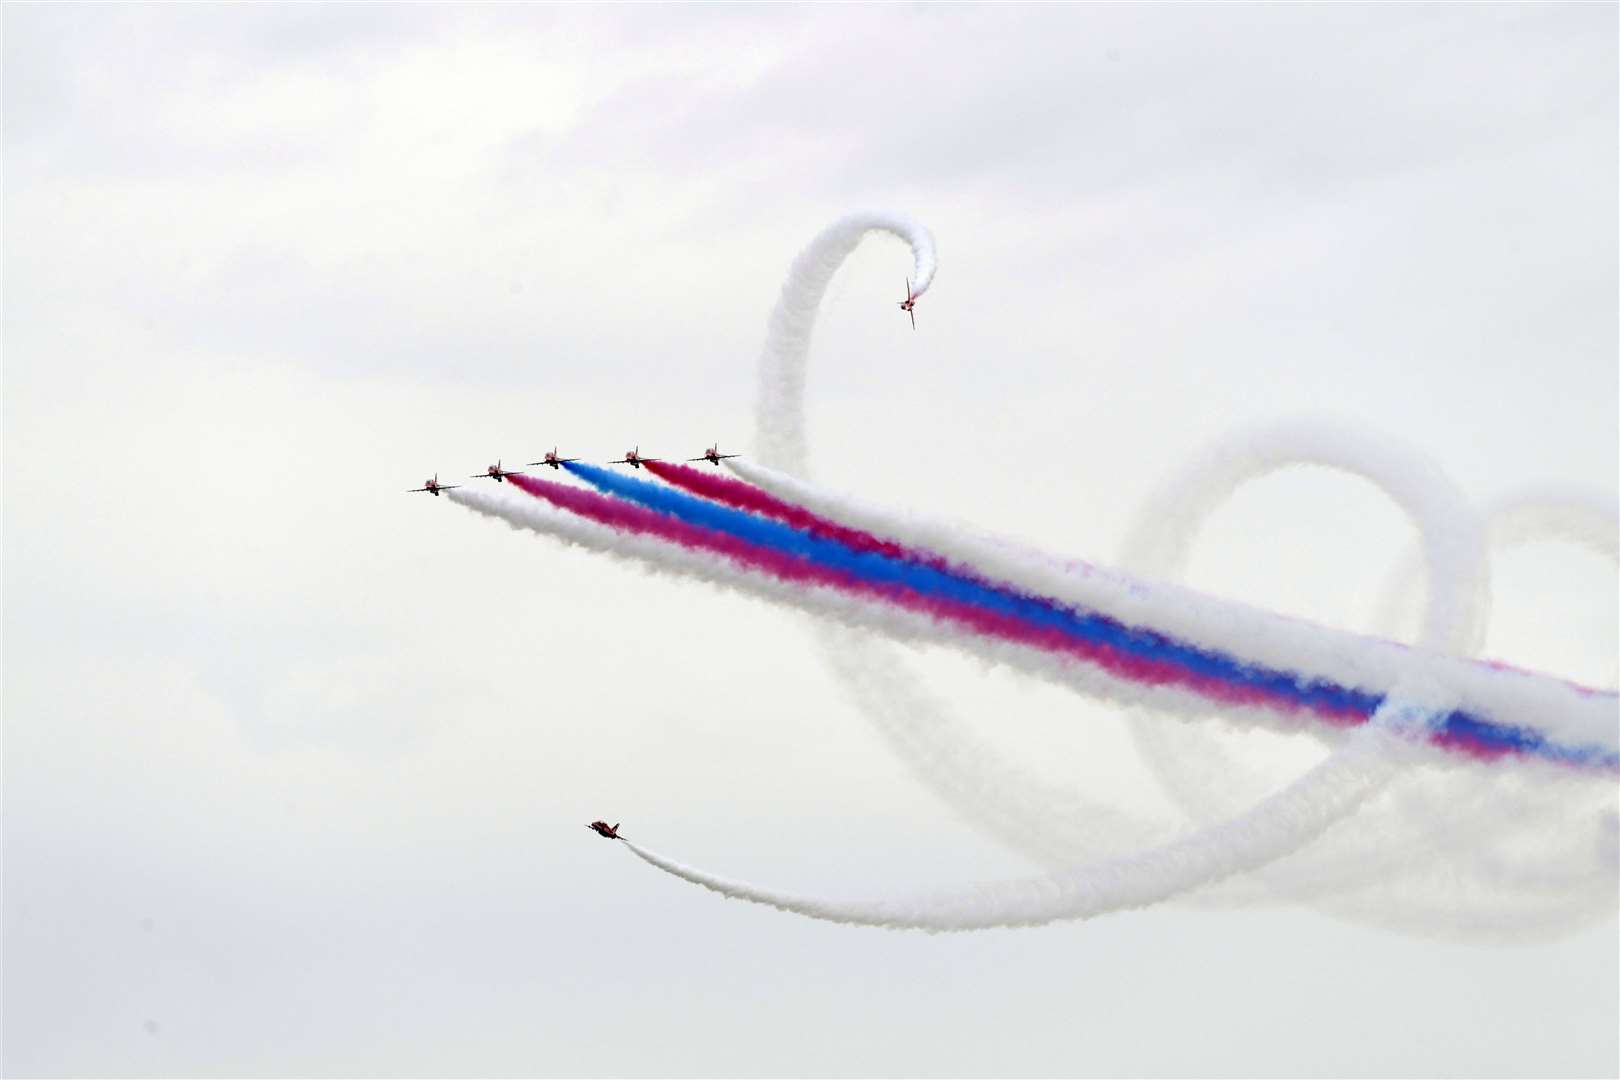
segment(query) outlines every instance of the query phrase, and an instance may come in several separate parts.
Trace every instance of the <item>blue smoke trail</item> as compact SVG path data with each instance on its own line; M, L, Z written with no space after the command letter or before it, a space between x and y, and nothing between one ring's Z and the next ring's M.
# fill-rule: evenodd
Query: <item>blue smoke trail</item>
M1128 627L1104 616L1083 612L916 562L852 548L841 542L704 500L681 491L585 463L568 463L564 467L600 490L670 516L852 575L877 585L967 604L1061 633L1075 640L1155 662L1168 663L1197 677L1214 680L1317 712L1354 713L1370 717L1383 696L1277 670L1250 665L1227 655L1177 642L1156 631ZM1533 754L1565 763L1620 767L1620 754L1555 744L1533 730L1500 724L1457 710L1439 719L1433 732L1436 742L1493 753Z

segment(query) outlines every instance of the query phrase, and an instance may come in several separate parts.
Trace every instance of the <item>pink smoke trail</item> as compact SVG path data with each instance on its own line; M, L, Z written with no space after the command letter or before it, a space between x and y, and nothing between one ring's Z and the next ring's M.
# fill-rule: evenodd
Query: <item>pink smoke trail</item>
M668 482L704 498L741 510L776 520L819 537L836 541L853 549L920 563L942 570L959 571L936 554L888 540L866 531L850 527L779 498L753 485L686 465L647 461L648 470Z
M903 586L874 582L770 548L752 543L617 499L555 482L519 475L508 475L509 482L524 492L594 521L623 531L654 536L687 548L712 552L740 565L794 584L829 586L852 594L876 597L981 635L1021 644L1086 662L1114 675L1144 685L1180 685L1212 700L1237 705L1288 709L1253 687L1235 686L1221 680L1192 673L1167 662L1126 654L1106 644L1079 640L1052 629L1031 625L1015 618L945 598L925 596ZM1309 710L1331 724L1357 724L1366 718L1357 712Z

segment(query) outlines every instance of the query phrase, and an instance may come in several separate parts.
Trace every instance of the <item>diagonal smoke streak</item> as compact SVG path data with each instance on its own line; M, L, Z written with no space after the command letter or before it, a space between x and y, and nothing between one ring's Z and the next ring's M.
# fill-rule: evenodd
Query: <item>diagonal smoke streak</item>
M1092 659L1084 647L1056 632L1030 627L1012 618L955 601L899 591L725 535L611 497L531 477L512 475L509 480L515 487L637 540L634 550L641 560L658 560L656 540L670 541L675 551L717 557L734 566L773 578L779 586L815 586L815 613L830 613L847 625L879 629L905 642L946 644L985 662L1002 665L1090 696L1123 703L1140 703L1181 715L1205 716L1209 702L1196 690L1169 682L1149 683L1116 675L1116 670L1135 671L1106 655L1097 663L1078 663L1076 659ZM1280 730L1300 730L1300 718L1293 709L1247 699L1226 702L1228 718ZM688 569L707 580L717 580L709 564L682 556L665 564ZM773 599L797 607L793 588L777 587L768 593ZM857 606L841 605L832 597L865 601ZM455 500L469 506L480 496L465 495ZM598 550L615 550L599 536L595 541Z
M789 501L800 501L819 514L977 568L985 578L1007 582L1020 591L1048 597L1208 648L1232 652L1262 667L1299 672L1382 697L1416 660L1436 679L1455 689L1465 708L1546 735L1608 767L1620 756L1620 732L1615 725L1617 697L1532 673L1509 670L1320 626L1164 584L1148 583L1086 567L1077 573L1058 568L1049 558L1030 557L1012 548L925 518L882 510L847 496L837 495L757 464L728 462L740 476ZM1466 531L1472 516L1465 504L1454 511L1464 524L1445 533L1466 538L1458 544L1433 546L1434 566L1473 565L1479 559L1477 539ZM1429 506L1454 509L1437 483L1426 491Z
M873 553L942 570L954 569L933 553L910 548L859 529L853 529L776 497L757 486L683 465L648 461L646 468L656 476L695 495L734 509L783 523L812 537L834 541L855 551Z

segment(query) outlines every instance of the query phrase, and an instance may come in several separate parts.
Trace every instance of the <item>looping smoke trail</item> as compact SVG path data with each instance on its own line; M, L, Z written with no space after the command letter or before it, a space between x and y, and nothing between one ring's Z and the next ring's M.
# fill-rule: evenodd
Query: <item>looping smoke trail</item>
M1006 801L995 798L989 782L1023 778L1016 790L1031 792L1039 789L1033 780L1000 756L907 671L897 651L865 636L827 628L812 631L824 658L851 697L892 745L912 748L902 759L914 777L955 813L991 836L1006 837ZM913 291L924 291L930 285L936 261L931 234L908 219L878 213L842 219L821 232L793 263L771 318L760 360L755 450L763 464L808 476L804 412L804 386L814 320L833 274L862 237L874 227L909 241L914 259ZM926 705L927 714L912 711Z
M1540 541L1564 542L1587 549L1620 569L1620 504L1613 496L1593 491L1538 488L1508 494L1487 505L1481 514L1489 548L1497 550ZM1376 624L1388 630L1396 625L1401 601L1413 592L1422 569L1418 556L1407 554L1387 579L1378 606ZM1480 614L1480 642L1489 613L1487 603ZM1610 685L1620 679L1620 666L1611 672ZM1481 587L1486 602L1490 595L1488 587Z
M1227 605L1222 610L1190 591L1135 582L1079 564L1065 564L969 533L942 530L941 544L914 544L902 530L869 529L883 540L932 549L949 559L998 567L994 577L1020 590L1070 601L1074 593L1127 625L1174 629L1216 646L1241 640L1252 662L1290 655L1351 685L1376 688L1384 703L1333 755L1277 794L1177 842L1038 879L989 886L919 901L845 905L797 898L722 880L633 847L639 857L708 887L820 918L934 930L1029 924L1153 903L1229 877L1275 864L1360 808L1405 769L1414 735L1432 733L1454 708L1482 706L1498 715L1525 715L1601 762L1620 758L1612 722L1615 697L1523 672L1502 671ZM806 456L803 426L804 374L816 310L839 263L870 230L888 231L913 244L917 294L927 287L933 272L932 240L912 222L869 215L835 223L796 261L775 312L762 358L758 448L765 463L802 473ZM947 800L963 794L962 754L972 746L949 724L925 729L916 713L932 703L900 693L906 682L865 642L839 637L829 648L846 659L860 648L869 665L834 664L841 677L866 683L861 700L896 746L911 754L914 771ZM888 583L883 603L837 593L850 585L846 567L829 577L779 575L770 587L810 595L839 612L887 608L885 629L940 631L947 623L890 607L898 594L917 585ZM1582 872L1587 862L1577 861L1552 873L1514 873L1506 862L1480 867L1511 888L1570 890L1565 913L1591 912L1594 895L1612 909L1612 896L1591 889L1614 875ZM682 552L677 560L701 562L713 578L747 579L757 589L759 552L718 551L712 539ZM1430 643L1459 634L1482 616L1482 605L1470 612L1459 591L1432 604L1426 624ZM1424 530L1436 590L1471 578L1466 550L1435 544L1436 531ZM727 533L704 509L659 501L630 487L670 523L697 533ZM1620 841L1620 815L1610 808L1613 784L1556 776L1558 788L1588 785L1610 826L1601 853L1612 856ZM659 531L624 514L598 506L593 519L627 529L639 558ZM1005 833L1005 821L983 797L965 799L955 808L993 834ZM1493 778L1554 777L1528 766L1513 770L1464 770ZM1057 580L1069 591L1030 586L1030 580ZM1548 796L1550 784L1537 782L1526 789L1535 797ZM1008 640L993 644L1020 654L1033 651ZM798 481L778 475L777 497ZM816 513L861 528L818 504ZM994 597L976 594L971 600L996 607ZM945 632L958 646L965 634Z
M1551 798L1537 784L1506 786L1493 777L1425 772L1402 776L1379 805L1360 814L1355 831L1343 831L1254 876L1268 894L1350 920L1449 938L1535 941L1612 913L1616 860L1600 857L1600 832L1614 801L1613 785L1559 782ZM1429 559L1428 614L1421 622L1420 642L1472 655L1483 641L1489 606L1488 530L1492 546L1502 546L1514 523L1533 534L1538 524L1615 556L1614 509L1588 499L1571 508L1570 499L1513 499L1479 516L1456 495L1448 506L1424 495L1438 474L1406 455L1380 451L1359 434L1316 422L1308 426L1273 426L1226 439L1195 456L1194 462L1143 507L1124 550L1135 568L1169 580L1182 573L1200 524L1244 483L1278 469L1299 465L1326 466L1370 482L1408 513ZM1242 805L1243 793L1266 790L1277 778L1254 768L1209 732L1137 717L1130 728L1143 757L1166 793L1196 821L1218 820ZM1509 851L1535 887L1507 889L1503 861ZM1404 596L1421 591L1423 562L1413 558L1400 578ZM1412 480L1433 473L1422 485Z
M1417 642L1421 646L1468 656L1482 638L1488 591L1488 558L1482 527L1464 495L1448 477L1414 450L1368 437L1326 418L1264 427L1233 434L1203 448L1180 474L1160 486L1140 508L1121 548L1121 563L1163 582L1183 578L1193 544L1203 524L1244 485L1283 468L1306 466L1329 468L1366 480L1399 507L1419 533L1426 574L1414 586L1426 581L1425 613ZM1193 736L1196 748L1178 732L1138 714L1131 728L1137 747L1163 791L1195 821L1232 812L1228 802L1215 809L1204 800L1211 789L1252 790L1238 764L1213 738Z
M762 460L796 472L806 468L807 451L802 422L805 368L819 307L835 273L868 233L889 233L909 245L915 262L910 280L913 294L920 296L930 287L937 263L933 237L921 224L900 213L865 212L846 216L823 230L792 263L769 321L766 342L761 360L755 447Z
M987 777L1014 774L1018 771L985 766L995 756L991 748L962 729L938 703L927 700L917 683L898 668L896 657L862 641L826 631L817 635L829 660L875 725L894 743L911 749L903 759L940 799L985 832L1005 838L1010 834L1000 810L1015 800L987 797L990 788L979 782ZM762 359L760 426L782 432L790 447L803 447L802 377L809 352L807 335L768 340ZM762 441L762 463L803 474L805 464L802 453L784 454ZM772 396L768 389L783 369L792 370L792 394ZM1085 575L1094 573L1087 565L1037 558L1046 565ZM981 549L1005 549L1010 547L994 538L975 537ZM1026 844L1010 844L1045 861L1063 854L1049 850L1031 853ZM1089 837L1066 837L1064 842L1076 844L1074 851L1089 848ZM916 733L931 721L939 725L933 739ZM1039 789L1025 782L1012 789L1027 797ZM1444 615L1433 615L1434 621L1444 622ZM1435 574L1434 583L1446 578Z

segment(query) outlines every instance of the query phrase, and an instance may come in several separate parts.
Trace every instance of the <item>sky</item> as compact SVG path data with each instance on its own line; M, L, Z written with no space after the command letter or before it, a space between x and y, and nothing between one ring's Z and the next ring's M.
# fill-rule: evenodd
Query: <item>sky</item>
M1283 418L1314 416L1421 453L1482 507L1525 488L1620 491L1618 16L1613 5L809 6L6 5L4 12L4 1071L18 1075L1614 1075L1620 1072L1620 937L1612 910L1504 943L1461 932L1492 897L1372 918L1325 904L1228 908L1194 901L1033 930L935 936L829 926L723 900L660 874L580 828L601 817L666 853L733 876L826 895L883 896L1031 872L917 785L844 692L795 614L553 545L404 489L541 456L749 450L760 341L787 264L822 227L852 209L902 210L933 230L941 264L912 329L895 308L911 261L896 242L869 240L836 277L815 336L807 422L816 477L875 501L963 519L1104 564L1115 562L1148 494L1224 434ZM1188 570L1198 588L1335 625L1377 630L1375 599L1415 541L1399 514L1361 481L1304 469L1255 482L1209 521ZM1010 761L1135 812L1168 810L1122 718L1104 706L930 651L906 663ZM1502 552L1486 655L1612 688L1619 640L1612 563L1564 543ZM1184 759L1218 742L1260 786L1287 781L1298 753L1201 729Z

